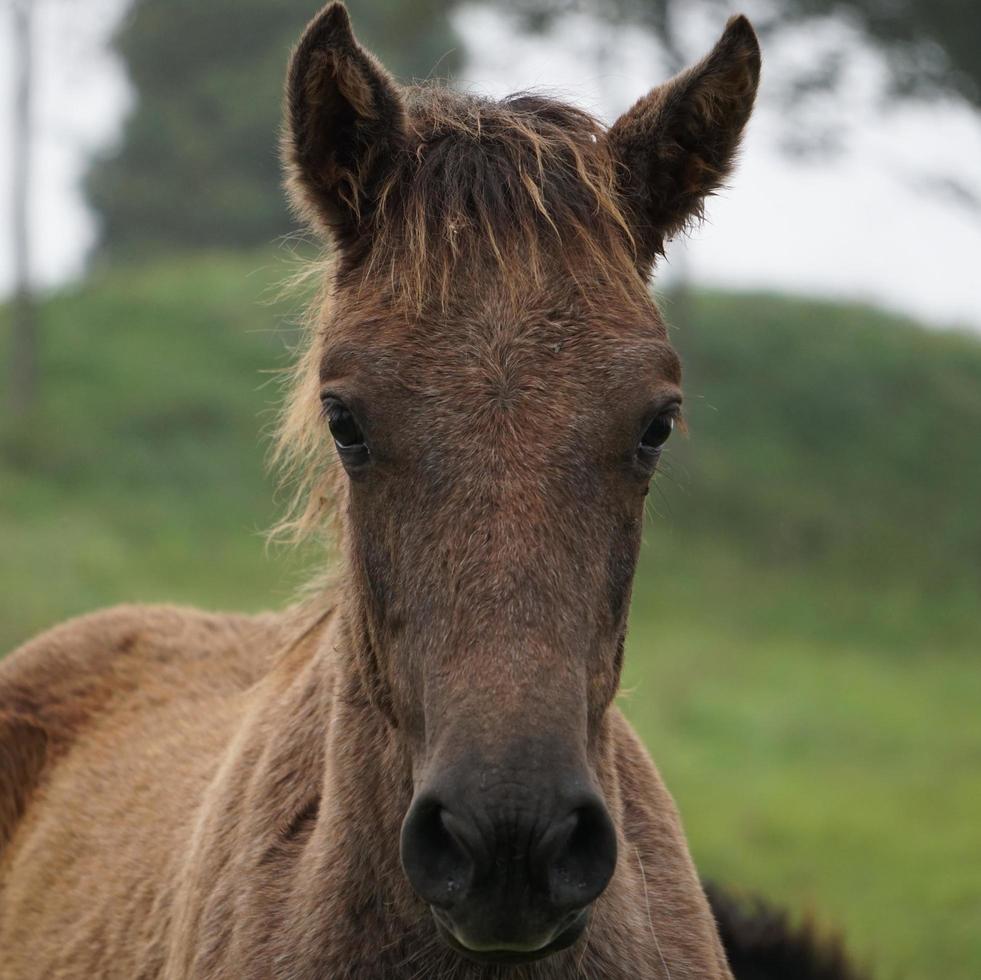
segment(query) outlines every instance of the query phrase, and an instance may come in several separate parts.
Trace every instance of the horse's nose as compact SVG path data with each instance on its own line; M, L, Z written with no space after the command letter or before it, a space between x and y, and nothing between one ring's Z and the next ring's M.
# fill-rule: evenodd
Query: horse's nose
M616 835L606 808L597 797L590 795L550 826L533 851L532 867L539 881L546 884L551 903L560 911L579 910L591 904L605 889L614 871L617 857Z
M514 800L495 798L476 808L469 800L426 792L417 795L403 823L401 845L402 865L414 890L432 907L445 938L462 952L481 954L544 954L574 941L585 921L584 911L602 893L614 872L617 854L616 834L604 803L589 790L548 808L552 814L543 820L540 806L516 805Z
M406 875L417 894L434 907L447 910L463 901L470 892L477 869L480 839L471 823L455 819L450 811L435 796L427 795L415 799L403 823L401 837L401 859Z

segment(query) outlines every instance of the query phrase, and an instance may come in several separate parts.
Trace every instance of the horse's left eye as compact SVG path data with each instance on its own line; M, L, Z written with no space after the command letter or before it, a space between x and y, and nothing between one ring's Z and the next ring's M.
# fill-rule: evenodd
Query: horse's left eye
M669 411L656 416L649 424L640 441L639 452L649 457L658 453L669 438L674 428L676 420L676 411Z
M323 408L326 419L337 449L343 456L350 458L355 455L367 455L367 448L363 434L352 413L341 401L336 398L329 396L323 399Z

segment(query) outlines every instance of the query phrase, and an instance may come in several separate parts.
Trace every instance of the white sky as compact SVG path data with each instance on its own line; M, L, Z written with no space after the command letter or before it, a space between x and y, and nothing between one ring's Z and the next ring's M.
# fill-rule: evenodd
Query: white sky
M943 325L965 325L981 330L981 212L917 189L919 179L955 176L981 198L981 120L955 103L883 111L877 99L881 73L874 58L858 49L845 29L799 35L765 51L764 82L738 170L728 189L710 204L707 221L685 249L685 264L697 282L861 298ZM121 68L102 48L127 0L37 0L41 13L38 26L38 144L35 148L35 192L32 203L35 278L51 286L81 276L95 227L78 190L88 155L114 140L131 97ZM496 12L472 6L456 18L468 57L464 82L493 95L535 86L569 99L610 120L666 75L653 45L636 30L613 35L581 17L568 17L548 39L519 37L513 24ZM844 45L850 50L847 95L826 106L820 118L825 126L845 135L847 151L838 156L801 162L779 151L778 142L796 131L800 120L781 108L769 80L778 79L787 64L808 65L820 51ZM8 10L0 4L0 133L10 133L11 94ZM708 50L723 25L693 19L683 27L692 59ZM8 288L11 264L9 191L0 198L0 289ZM9 187L10 154L0 153L0 190ZM595 49L603 36L616 56L601 64ZM680 263L677 246L668 258Z

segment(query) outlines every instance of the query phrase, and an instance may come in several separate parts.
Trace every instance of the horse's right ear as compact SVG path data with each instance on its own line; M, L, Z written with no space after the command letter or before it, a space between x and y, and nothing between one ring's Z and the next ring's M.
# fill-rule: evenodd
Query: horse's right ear
M719 41L705 59L644 96L609 128L608 143L621 173L621 189L640 258L646 266L662 251L664 242L701 214L705 197L717 190L729 174L746 124L752 111L760 76L760 47L753 29L745 16L732 17Z
M405 144L406 121L404 104L395 81L355 39L344 4L337 2L329 4L310 22L293 53L288 71L282 153L288 192L298 215L343 242L356 236L368 220L379 187L392 160Z

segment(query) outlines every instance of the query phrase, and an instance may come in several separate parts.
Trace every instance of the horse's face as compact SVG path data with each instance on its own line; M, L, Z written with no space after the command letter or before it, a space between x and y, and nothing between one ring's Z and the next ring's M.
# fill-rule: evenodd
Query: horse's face
M407 745L416 792L402 829L402 863L415 891L430 905L443 941L471 958L516 961L543 956L574 942L615 870L618 834L607 807L605 715L618 686L630 589L639 547L645 494L681 409L680 366L638 272L726 171L754 94L759 60L750 28L736 21L706 63L638 103L607 135L583 122L585 117L539 99L499 107L445 100L409 114L391 80L355 45L343 9L332 6L311 25L294 58L290 79L287 153L295 196L342 246L334 294L313 349L299 411L316 412L343 475L345 542L359 601L349 612L367 690ZM404 272L417 286L407 303L397 278ZM582 129L563 138L555 129L565 121Z
M680 414L680 367L652 305L632 308L611 300L605 313L575 307L556 287L543 288L520 306L505 292L446 319L372 322L356 301L339 302L320 366L324 415L349 481L346 546L364 600L365 628L377 689L411 749L417 794L403 831L403 862L414 886L434 907L448 940L472 952L527 954L548 951L575 939L585 920L583 911L604 888L615 866L616 840L597 775L605 712L618 686L630 588L640 541L644 499L661 451Z

